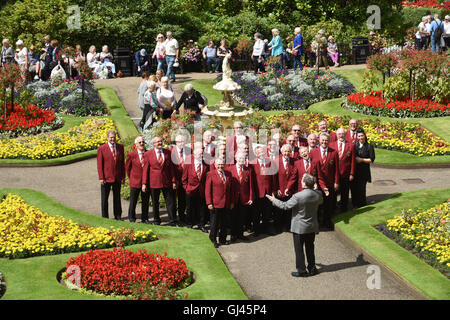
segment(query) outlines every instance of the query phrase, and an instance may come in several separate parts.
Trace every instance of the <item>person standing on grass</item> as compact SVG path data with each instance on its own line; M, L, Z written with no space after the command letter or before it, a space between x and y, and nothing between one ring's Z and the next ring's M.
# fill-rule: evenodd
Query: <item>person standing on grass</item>
M313 176L306 173L301 180L303 191L294 194L288 201L282 201L276 198L272 195L265 195L272 203L276 207L282 210L292 210L292 214L290 231L293 235L294 246L296 261L296 271L290 274L294 277L304 277L316 275L318 271L315 264L315 259L314 246L315 236L319 231L317 214L319 205L323 202L321 192L313 189L316 182ZM305 248L308 266L305 265L304 246Z
M107 133L107 142L99 147L97 153L97 167L101 188L101 210L103 218L109 218L108 209L108 200L111 189L113 190L113 200L114 218L120 221L122 212L121 203L120 190L125 178L124 153L124 149L123 145L116 143L116 132L110 129Z

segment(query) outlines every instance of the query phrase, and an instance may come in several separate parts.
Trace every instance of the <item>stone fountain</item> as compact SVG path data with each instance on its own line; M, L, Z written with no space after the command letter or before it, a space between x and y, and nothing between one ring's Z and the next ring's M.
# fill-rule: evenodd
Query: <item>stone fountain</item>
M223 79L214 85L213 88L222 92L223 98L218 105L206 106L202 109L202 114L214 119L218 119L222 125L224 129L232 129L234 122L246 117L254 112L252 108L248 108L246 105L236 102L232 96L232 92L241 88L240 85L231 79L232 71L229 64L229 60L232 54L227 54L224 59L222 67L223 73Z

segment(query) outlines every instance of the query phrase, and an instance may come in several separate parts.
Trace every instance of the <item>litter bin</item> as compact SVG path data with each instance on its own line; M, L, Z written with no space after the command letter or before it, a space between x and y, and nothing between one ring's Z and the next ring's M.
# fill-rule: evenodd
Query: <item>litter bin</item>
M357 37L352 39L352 58L353 64L362 64L366 63L366 60L369 55L369 41L367 37Z
M114 56L116 67L117 72L120 70L123 74L123 76L131 76L133 75L132 58L130 54L130 50L127 48L119 48L117 47L114 51Z

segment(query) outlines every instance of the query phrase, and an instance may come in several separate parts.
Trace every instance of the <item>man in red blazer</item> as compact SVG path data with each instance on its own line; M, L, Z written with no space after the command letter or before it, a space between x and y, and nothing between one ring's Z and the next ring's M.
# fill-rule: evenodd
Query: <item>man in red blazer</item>
M316 161L318 164L319 184L325 195L323 204L321 208L322 213L319 219L323 226L332 230L334 229L331 219L334 213L335 199L336 192L339 187L339 157L337 151L329 147L329 142L330 136L326 133L321 133L319 140L320 147L315 149L311 153L311 158Z
M183 172L182 181L183 187L186 192L187 216L187 227L191 229L196 223L202 232L208 232L205 228L206 218L205 187L207 173L209 172L209 167L202 159L203 150L202 146L198 147L194 147L193 155L193 159L190 163L185 165Z
M186 217L185 213L186 209L186 193L182 183L182 178L185 165L191 162L191 149L185 145L185 137L182 135L177 135L175 138L176 145L171 149L171 159L174 165L175 171L175 177L177 185L176 193L177 203L178 218L180 222L186 222Z
M113 190L113 204L114 218L120 221L122 212L120 192L121 184L124 183L125 176L124 157L124 150L123 145L116 143L116 132L110 129L107 133L107 143L98 147L97 156L97 166L98 174L101 186L101 207L102 217L109 218L108 209L108 200L111 189Z
M278 172L275 177L274 182L274 190L276 190L276 197L283 201L287 201L295 191L295 184L297 180L296 176L297 172L295 168L294 161L291 157L292 150L292 146L288 144L284 144L281 149L281 156L280 156L277 164L278 168ZM288 229L290 224L291 216L287 213L280 209L274 208L274 221L275 229L276 233L281 233L283 229Z
M136 149L128 154L125 164L126 173L129 178L130 194L130 201L128 213L128 218L130 222L136 222L136 207L140 193L142 201L141 204L142 211L141 222L144 223L149 224L148 218L149 208L149 202L150 192L142 192L142 176L144 164L144 159L146 150L145 146L145 142L142 136L138 136L135 140Z
M244 135L244 130L243 123L237 120L234 124L234 135L227 138L226 143L227 160L227 164L234 164L235 156L238 151L238 146L242 143L246 142L249 146L250 158L253 158L252 151L252 144L249 136Z
M346 135L345 140L351 142L351 143L355 143L358 139L357 137L358 121L357 119L351 119L349 122L349 129L346 133Z
M350 141L346 140L346 130L343 128L339 128L336 132L338 139L339 140L329 145L330 147L338 151L339 157L339 181L340 203L340 208L341 212L347 211L348 206L349 194L350 182L354 179L356 164L355 155L356 153L354 144Z
M300 148L302 146L308 146L307 139L301 137L301 130L299 125L294 125L291 130L291 133L294 137L294 141L295 139L294 145L298 148Z
M227 233L225 220L226 216L230 210L233 210L235 201L233 187L233 181L230 173L224 170L225 160L220 158L215 158L215 169L207 173L205 187L205 200L207 207L210 211L211 227L209 237L216 248L221 244L226 244ZM217 241L217 235L219 235L219 244Z
M294 163L295 167L297 171L297 187L296 192L301 192L303 189L301 181L305 173L312 175L317 181L319 181L318 168L317 161L313 161L308 150L308 147L303 146L299 148L299 153L301 158ZM318 186L318 184L315 185Z
M215 156L216 149L216 145L212 140L213 135L211 130L206 130L203 134L203 148L204 152L203 159L204 162L209 165L213 160Z
M152 141L154 148L146 152L144 159L143 176L143 182L142 191L145 192L150 189L152 199L154 219L153 223L157 225L161 223L159 212L159 196L162 191L166 204L170 226L176 226L175 206L174 191L177 187L176 182L176 175L174 166L171 160L171 153L168 149L163 149L163 142L161 137L155 136Z
M255 233L252 235L256 236L262 233L267 234L272 234L269 230L269 221L272 215L272 205L269 199L264 196L267 194L271 194L275 192L274 187L274 181L277 170L273 162L266 156L264 147L258 146L255 150L257 158L256 163L252 165L253 171L255 175L255 200L253 219L254 229Z
M226 169L231 174L235 188L233 191L236 195L236 200L234 209L231 213L231 242L233 243L238 239L246 241L249 240L243 235L244 229L244 225L249 215L251 218L251 211L254 198L254 175L251 167L244 166L246 158L244 153L238 152L236 155L236 164L228 166Z
M318 137L316 133L312 133L308 136L307 141L307 145L309 153L310 152L314 149L318 147L319 142Z
M267 151L267 157L272 161L278 162L278 159L280 155L280 147L277 143L277 141L272 139L268 142Z
M328 124L326 120L322 120L318 123L319 129L321 132L322 133L326 133L330 136L329 143L331 143L337 140L337 138L336 133L328 130Z
M294 135L289 135L286 140L286 143L290 145L292 150L291 153L290 157L294 160L294 162L299 159L300 159L299 151L299 147L296 146L296 141Z

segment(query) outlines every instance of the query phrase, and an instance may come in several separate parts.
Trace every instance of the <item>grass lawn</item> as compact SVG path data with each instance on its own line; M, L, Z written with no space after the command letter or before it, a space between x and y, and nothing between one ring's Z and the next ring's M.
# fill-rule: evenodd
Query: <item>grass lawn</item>
M359 119L379 119L392 122L397 121L419 123L426 128L447 141L450 141L450 117L428 118L398 119L394 118L370 116L354 112L340 107L344 98L338 98L317 103L310 106L308 110L317 113L322 113L337 116L350 116ZM377 148L376 153L376 163L390 165L407 165L450 164L450 155L442 156L436 156L420 157L413 155L396 151L386 150ZM193 81L194 86L208 98L208 103L213 104L221 100L221 93L211 88L215 80L204 80ZM366 69L339 69L333 71L349 80L359 90ZM286 111L275 110L264 112L264 114L271 115L282 114ZM304 113L306 110L296 110L292 113L299 114Z
M373 226L384 223L389 219L402 214L402 209L417 208L421 208L426 209L442 203L448 199L450 193L450 189L435 189L431 190L421 190L396 194L384 201L342 214L334 218L335 226L359 246L367 251L371 256L394 272L404 280L416 288L426 296L432 299L450 299L450 280L432 267L424 262L408 251L400 246L377 230Z
M192 285L180 291L189 295L187 299L198 300L222 300L247 299L241 288L232 276L206 234L196 230L181 228L157 226L105 219L69 208L59 203L40 192L28 189L0 189L0 198L9 193L18 194L28 203L52 215L61 215L65 218L80 223L86 223L92 226L100 226L110 228L108 226L133 228L137 230L143 230L152 229L158 236L160 240L147 243L128 246L126 248L133 251L140 249L162 254L166 251L169 257L182 258L186 263L190 271L194 272L196 280ZM7 289L3 299L31 300L38 299L55 300L80 300L107 299L109 298L82 294L75 291L70 291L57 282L56 276L70 258L78 255L81 253L70 253L58 255L36 257L21 259L0 259L0 270L5 278Z
M110 115L106 117L113 120L118 131L122 142L126 142L134 139L139 134L123 105L112 88L100 86L96 86L100 96L106 107ZM28 165L37 166L42 165L46 166L51 165L60 165L95 157L97 153L97 149L94 150L86 151L62 157L51 159L38 160L10 159L0 159L0 165ZM90 117L78 117L71 115L61 115L65 122L64 126L55 131L59 131L63 132L69 130L69 128L79 125Z

